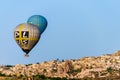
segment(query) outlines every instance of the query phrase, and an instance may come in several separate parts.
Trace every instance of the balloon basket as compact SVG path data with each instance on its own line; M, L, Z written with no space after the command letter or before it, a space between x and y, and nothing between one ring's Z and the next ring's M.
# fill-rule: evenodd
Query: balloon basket
M26 57L29 57L29 55L27 54L23 55Z

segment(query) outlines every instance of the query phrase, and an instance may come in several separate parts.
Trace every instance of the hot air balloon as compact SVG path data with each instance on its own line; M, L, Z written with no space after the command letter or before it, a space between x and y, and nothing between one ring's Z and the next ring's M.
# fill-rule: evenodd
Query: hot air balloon
M35 45L36 45L40 38L40 32L37 26L31 24L23 23L19 25L14 29L14 38L17 43L24 52L26 53L25 56L30 56L28 54Z
M35 15L31 16L28 20L27 23L35 25L39 27L40 33L41 35L43 33L47 26L47 22L46 18L40 15Z

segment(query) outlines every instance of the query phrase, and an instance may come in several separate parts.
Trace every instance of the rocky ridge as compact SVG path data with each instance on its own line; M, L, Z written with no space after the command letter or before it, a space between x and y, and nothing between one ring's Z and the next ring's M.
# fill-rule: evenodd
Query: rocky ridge
M14 66L10 66L8 65L4 66L0 66L0 70L1 74L4 74L10 76L21 76L21 75L29 77L34 75L38 75L38 74L47 76L48 77L58 77L75 78L79 78L90 77L94 78L99 77L115 76L120 76L120 51L118 51L112 54L106 54L101 56L95 57L84 57L79 59L63 60L62 61L58 60L46 61L41 63L29 64L28 65L22 64L17 64Z

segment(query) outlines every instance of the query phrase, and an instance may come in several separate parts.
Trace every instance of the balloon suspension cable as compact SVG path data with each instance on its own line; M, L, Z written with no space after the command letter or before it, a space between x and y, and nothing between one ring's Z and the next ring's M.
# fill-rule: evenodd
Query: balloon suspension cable
M28 52L27 54L26 52L25 57L29 57Z

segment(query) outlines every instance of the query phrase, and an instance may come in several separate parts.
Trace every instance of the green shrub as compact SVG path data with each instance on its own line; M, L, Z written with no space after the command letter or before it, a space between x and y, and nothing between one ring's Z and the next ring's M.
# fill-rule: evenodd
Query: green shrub
M1 72L0 71L0 76L7 76Z

